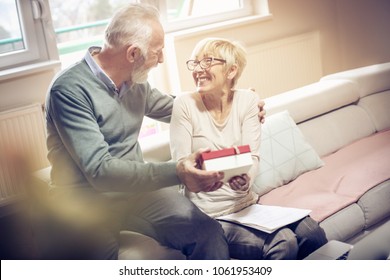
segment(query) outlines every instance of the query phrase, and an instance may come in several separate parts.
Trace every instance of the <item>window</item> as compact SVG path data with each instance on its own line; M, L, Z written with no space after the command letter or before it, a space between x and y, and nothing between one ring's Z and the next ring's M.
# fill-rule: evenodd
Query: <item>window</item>
M167 19L170 21L179 19L182 20L188 17L193 17L206 16L213 15L230 11L234 11L238 9L242 8L242 0L215 0L213 1L207 0L185 1L175 0L167 0Z
M92 43L99 44L103 41L98 37L107 23L114 10L126 3L133 2L147 2L155 5L159 8L167 32L198 26L253 14L255 10L259 10L257 6L262 6L268 0L88 0L84 1L76 0L50 0L50 8L48 0L0 0L0 71L12 67L20 66L58 59L58 49L61 54L71 53L84 49Z
M163 1L159 1L159 8L162 15L165 28L167 32L179 30L227 20L251 15L253 14L252 1L248 0L167 0Z
M107 24L114 11L125 4L131 2L135 2L135 0L89 0L85 1L75 0L69 0L65 1L61 0L50 0L50 6L53 24L55 29L57 44L60 55L70 54L79 51L85 52L87 47L93 45L102 45L102 35Z
M167 32L206 24L249 15L253 13L252 5L250 0L147 0L92 0L79 2L79 0L51 0L50 3L53 22L59 47L60 54L64 54L76 51L81 49L85 49L85 42L101 42L101 36L106 25L115 10L127 3L132 2L145 2L156 6L160 11L163 23Z
M25 49L25 43L23 39L21 26L20 25L18 14L18 9L15 2L9 1L2 1L0 4L2 8L1 9L4 14L1 18L0 29L0 39L10 43L5 44L5 43L0 46L0 54L8 53L10 52L19 51Z
M28 64L41 62L49 60L54 57L56 53L55 46L55 42L45 40L52 31L52 28L48 19L47 0L0 0L0 71L11 67L22 66Z

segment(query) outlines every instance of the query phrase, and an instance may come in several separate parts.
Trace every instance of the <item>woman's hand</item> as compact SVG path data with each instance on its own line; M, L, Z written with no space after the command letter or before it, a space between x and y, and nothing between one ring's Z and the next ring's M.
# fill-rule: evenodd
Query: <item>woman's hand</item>
M228 181L231 188L232 189L236 191L245 191L249 189L250 178L249 177L247 174L242 174L241 176L237 176L233 177Z

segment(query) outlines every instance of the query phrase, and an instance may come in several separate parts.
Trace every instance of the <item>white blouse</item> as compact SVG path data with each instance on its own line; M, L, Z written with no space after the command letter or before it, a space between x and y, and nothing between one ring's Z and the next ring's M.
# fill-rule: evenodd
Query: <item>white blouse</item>
M229 115L223 124L220 124L215 121L204 105L199 93L186 93L175 98L170 127L170 145L173 160L178 160L196 151L200 148L209 148L212 150L217 150L234 146L245 145L250 145L253 160L254 164L249 171L248 174L251 179L251 185L257 173L259 160L261 125L258 118L258 105L259 99L256 93L249 90L236 90L234 93L232 107ZM257 196L250 188L246 191L233 191L227 182L219 189L213 192L204 192L194 193L185 189L185 195L199 207L204 212L212 217L216 217L238 211L256 202Z

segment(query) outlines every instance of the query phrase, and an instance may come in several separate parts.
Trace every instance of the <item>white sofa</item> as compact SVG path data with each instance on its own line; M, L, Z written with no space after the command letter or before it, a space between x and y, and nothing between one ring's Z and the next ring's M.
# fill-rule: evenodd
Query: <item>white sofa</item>
M371 231L390 220L390 156L389 152L390 144L389 132L390 128L390 63L384 63L333 74L324 77L318 82L266 99L267 118L263 129L262 150L266 155L272 147L273 159L269 160L269 155L261 156L260 168L269 168L260 172L275 184L271 187L257 177L255 187L261 194L260 203L313 209L312 215L325 231L329 240L338 240L354 244ZM277 164L284 161L287 153L296 158L299 151L286 151L276 148L273 129L280 115L286 116L286 110L299 128L298 137L293 136L293 142L303 141L300 145L306 145L306 156L294 162L296 170L281 170L286 168ZM120 258L126 259L152 258L182 259L180 252L159 246L153 239L127 231L124 239L133 241L121 247ZM168 134L164 134L156 146L153 137L142 142L145 159L149 161L165 161L170 159ZM370 152L368 156L363 153L364 149L378 151L378 153ZM377 169L381 169L381 174L376 174ZM143 244L138 244L136 240L142 240ZM298 178L288 182L298 174ZM276 174L280 169L283 174ZM293 147L298 150L303 147Z
M313 205L313 217L320 222L320 226L324 229L329 240L334 239L354 243L371 231L390 219L390 136L389 132L390 126L390 62L351 70L323 77L319 82L267 99L269 115L287 109L308 142L324 161L324 165L318 169L303 174L290 183L261 196L260 203L302 207ZM288 196L281 198L280 196L288 191Z

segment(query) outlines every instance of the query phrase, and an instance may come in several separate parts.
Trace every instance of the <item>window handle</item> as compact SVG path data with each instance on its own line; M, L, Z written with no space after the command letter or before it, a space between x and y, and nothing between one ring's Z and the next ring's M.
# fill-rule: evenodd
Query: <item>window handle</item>
M33 0L32 2L32 6L33 16L35 20L41 19L45 19L47 15L47 8L46 3L42 0Z

